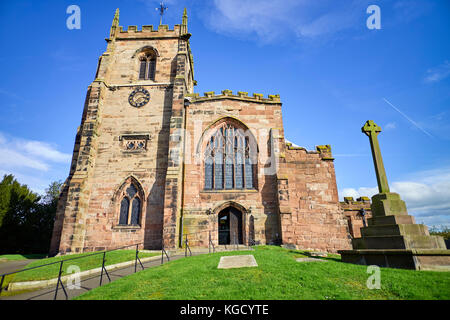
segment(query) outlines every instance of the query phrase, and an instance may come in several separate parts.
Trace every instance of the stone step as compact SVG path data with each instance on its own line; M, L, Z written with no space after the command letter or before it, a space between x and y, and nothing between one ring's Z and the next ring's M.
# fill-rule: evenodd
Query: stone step
M374 217L367 219L368 225L371 226L387 225L402 224L415 224L415 220L413 216L407 215L389 215L391 216L386 216Z
M394 235L392 236L370 236L359 238L352 239L352 244L354 249L446 249L445 243L442 237L435 236L417 235Z
M418 235L429 236L428 228L424 225L418 224L396 224L392 225L378 225L360 228L362 237L373 236L383 236L406 235Z

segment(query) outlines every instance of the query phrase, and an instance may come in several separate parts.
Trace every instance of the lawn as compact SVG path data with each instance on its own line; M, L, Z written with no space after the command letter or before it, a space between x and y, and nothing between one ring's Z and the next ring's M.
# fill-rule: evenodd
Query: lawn
M100 267L102 266L103 254L92 255L92 253L86 253L63 256L48 258L32 262L23 269L34 267L67 259L82 257L78 259L72 260L63 263L63 275L65 275L64 271L66 271L69 266L74 265L79 267L81 272ZM52 279L58 277L60 265L58 262L44 267L18 273L11 277L8 282L15 282ZM106 266L122 262L134 260L135 258L135 250L117 250L115 251L107 252L105 265ZM139 252L139 258L141 258L159 255L158 253Z
M213 300L232 299L242 300L257 299L263 300L272 299L278 300L327 299L450 299L450 272L440 272L404 270L381 268L381 289L367 289L366 282L368 278L367 267L343 263L336 255L325 259L329 262L296 262L295 258L303 256L304 252L272 246L257 246L254 251L226 252L194 256L174 261L130 275L90 291L76 298L81 300L110 299L118 300L139 299L181 299L196 300L209 299ZM259 267L234 269L216 269L222 255L254 254Z

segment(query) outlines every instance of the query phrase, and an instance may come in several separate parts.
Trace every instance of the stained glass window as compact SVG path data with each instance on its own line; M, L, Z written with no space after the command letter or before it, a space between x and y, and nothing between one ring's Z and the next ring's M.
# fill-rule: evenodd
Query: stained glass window
M128 217L129 205L129 201L126 197L122 199L120 209L120 213L119 224L122 225L127 225L128 223Z
M227 189L225 190L240 189L254 189L256 184L255 181L256 155L256 144L252 142L242 129L235 127L232 123L223 122L216 130L207 143L205 153L205 189L209 190L213 189L218 190Z
M139 224L140 206L140 199L136 197L135 199L134 197L132 204L131 221L131 225L137 225Z
M130 181L123 189L122 197L120 208L119 225L131 225L135 226L140 225L141 207L141 196L139 190L135 185L135 184Z

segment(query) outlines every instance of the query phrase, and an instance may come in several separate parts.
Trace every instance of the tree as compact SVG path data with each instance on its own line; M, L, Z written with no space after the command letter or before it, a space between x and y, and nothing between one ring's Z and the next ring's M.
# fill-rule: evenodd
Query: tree
M51 183L44 196L42 197L30 190L26 185L22 185L14 179L13 175L5 175L0 183L0 253L40 253L47 252L49 248L59 193L62 184L60 181Z

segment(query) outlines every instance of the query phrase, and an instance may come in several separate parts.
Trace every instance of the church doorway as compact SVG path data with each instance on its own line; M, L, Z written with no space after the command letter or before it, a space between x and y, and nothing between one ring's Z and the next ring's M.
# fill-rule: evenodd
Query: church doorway
M219 245L236 244L243 244L243 233L242 212L237 209L233 207L229 207L224 209L219 213L218 218Z

